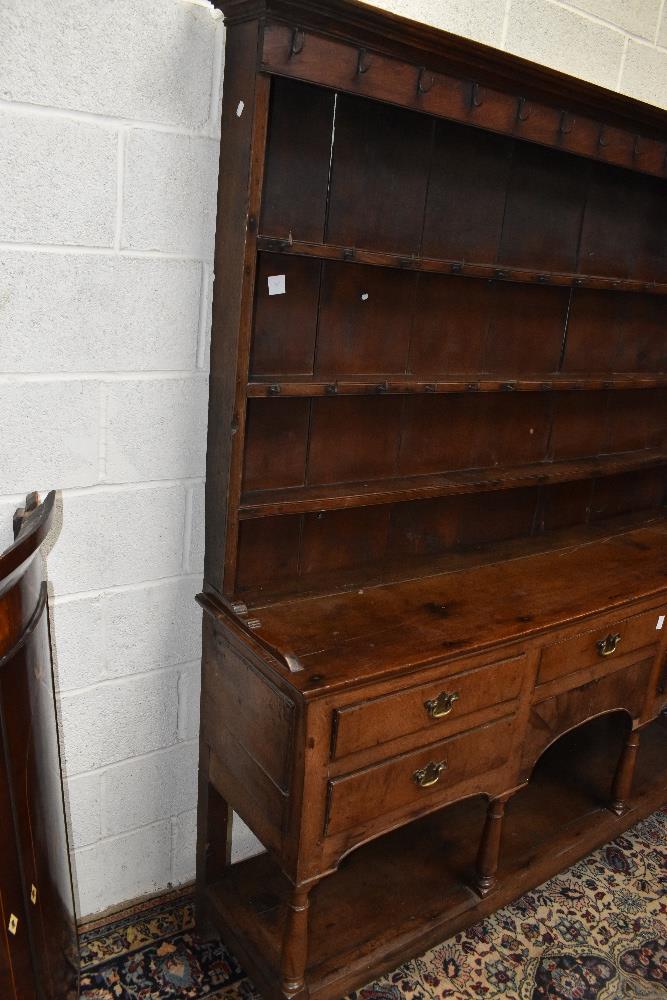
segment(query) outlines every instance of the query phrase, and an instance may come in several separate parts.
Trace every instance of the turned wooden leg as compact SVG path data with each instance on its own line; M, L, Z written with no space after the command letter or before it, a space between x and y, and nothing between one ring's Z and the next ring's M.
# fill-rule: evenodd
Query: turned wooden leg
M612 785L610 809L620 816L628 809L627 802L630 796L640 738L639 730L633 730L628 736L622 751L615 773Z
M305 973L308 950L308 923L309 895L312 885L294 888L289 902L283 939L281 966L282 990L284 997L290 1000L300 994L305 990Z
M225 867L231 863L232 810L209 781L209 767L210 749L204 741L200 741L198 795L197 836L197 869L196 922L199 932L204 935L213 930L206 903L206 887L221 876Z
M477 856L475 882L475 888L480 896L485 897L491 890L494 884L499 863L502 830L505 808L509 795L489 800L484 828Z

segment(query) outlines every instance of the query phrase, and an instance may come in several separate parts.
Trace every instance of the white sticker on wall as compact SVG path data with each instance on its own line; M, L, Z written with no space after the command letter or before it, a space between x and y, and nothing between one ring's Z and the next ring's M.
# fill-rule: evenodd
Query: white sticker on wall
M244 101L240 100L237 106L236 112L236 116L240 118L244 110Z
M665 615L660 615L657 621L656 630L661 630L663 627L665 620Z
M281 295L286 293L286 276L282 274L280 275L276 275L268 276L268 291L270 296L275 295Z

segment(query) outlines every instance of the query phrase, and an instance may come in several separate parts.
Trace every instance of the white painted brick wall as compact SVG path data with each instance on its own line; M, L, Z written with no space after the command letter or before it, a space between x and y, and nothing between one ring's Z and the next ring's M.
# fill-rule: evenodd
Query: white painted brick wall
M137 129L128 132L125 154L125 174L123 222L121 236L121 247L143 250L160 250L205 257L210 254L215 230L215 203L209 198L217 177L218 144L217 140ZM169 214L164 211L165 204L170 206Z
M48 564L72 846L80 914L85 915L193 876L200 615L193 597L201 585L208 350L223 37L222 21L204 1L150 0L5 0L0 6L0 419L0 545L11 541L11 513L27 490L59 488L58 518Z
M3 67L0 97L13 101L164 124L190 129L205 129L209 126L215 53L210 10L192 3L157 2L153 0L105 0L92 6L87 0L20 0L16 3L5 2L0 9L0 63Z
M464 35L647 102L667 109L667 8L665 0L475 0L375 0L376 6Z
M196 808L197 788L191 776L197 765L198 740L191 740L164 751L133 759L109 768L102 777L102 833L108 835L120 834L139 826L148 825L158 819L167 819Z
M199 312L202 281L202 264L196 260L44 252L32 251L5 253L0 257L0 287L13 290L1 307L2 323L13 335L0 338L0 372L88 372L191 371L196 365L200 317ZM94 332L89 324L94 316Z
M40 377L39 381L9 381L2 386L3 430L7 432L7 440L0 448L3 489L7 493L24 493L30 491L30 483L57 482L61 488L84 486L97 478L100 441L100 387L96 382L78 380L54 381Z
M60 699L62 724L66 751L68 775L73 775L176 744L178 736L178 672L171 670L159 670L137 676L101 681L90 687L62 694Z
M203 570L203 488L205 425L223 27L203 0L4 0L0 4L0 457L0 546L10 543L12 512L28 490L59 488L58 525L50 541L49 574L75 877L82 916L191 878L194 874L196 741L198 722L200 616L193 601ZM667 13L665 0L383 0L379 5L506 49L667 107ZM236 821L233 857L238 859L260 849L249 829Z
M207 394L207 379L205 374L185 379L126 380L109 384L106 388L106 476L113 482L128 482L174 478L202 478L205 473Z
M172 820L163 820L117 836L104 838L92 846L79 848L75 853L79 912L91 914L105 909L115 900L127 900L153 892L172 883L174 867L179 865L180 881L187 881L191 866L184 865L180 857L189 855L190 845L183 840L181 846L182 856L172 860Z
M108 248L113 244L117 206L116 173L119 140L117 130L89 122L1 108L0 116L0 240L18 243L87 245ZM72 199L76 197L76 211L72 211Z

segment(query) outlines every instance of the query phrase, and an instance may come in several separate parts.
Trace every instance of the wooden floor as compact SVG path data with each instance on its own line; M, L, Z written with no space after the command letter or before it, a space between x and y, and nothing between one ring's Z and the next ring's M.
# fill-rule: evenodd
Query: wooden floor
M609 841L667 801L664 762L667 752L667 722L661 718L643 731L632 805L624 816L618 817L604 807L611 779L628 721L616 715L598 719L559 740L542 758L528 787L516 795L507 808L501 875L494 894L482 901L468 887L476 846L484 819L484 802L478 798L461 802L387 835L346 857L337 873L323 880L311 895L310 950L307 977L311 999L333 1000L443 940L557 873L597 846ZM276 971L284 916L282 900L288 884L267 853L228 868L222 880L207 889L213 916L227 944L248 970L266 997L279 996ZM400 864L409 853L410 865Z

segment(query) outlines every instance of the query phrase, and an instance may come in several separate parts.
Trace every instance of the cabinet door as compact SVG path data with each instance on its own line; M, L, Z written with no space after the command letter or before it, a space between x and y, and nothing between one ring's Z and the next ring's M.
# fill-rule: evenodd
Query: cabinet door
M4 750L0 743L0 918L2 922L0 929L0 996L5 1000L36 1000L37 996L34 985L31 952L18 859L15 848L13 814L7 773L5 769ZM0 714L0 726L4 722Z
M24 882L29 924L28 932L32 940L38 997L50 1000L70 1000L78 995L78 957L61 783L46 606L44 599L31 622L31 629L23 644L6 663L0 675L0 686L8 760L7 767L13 793L17 841L16 849ZM35 994L25 993L26 1000Z

